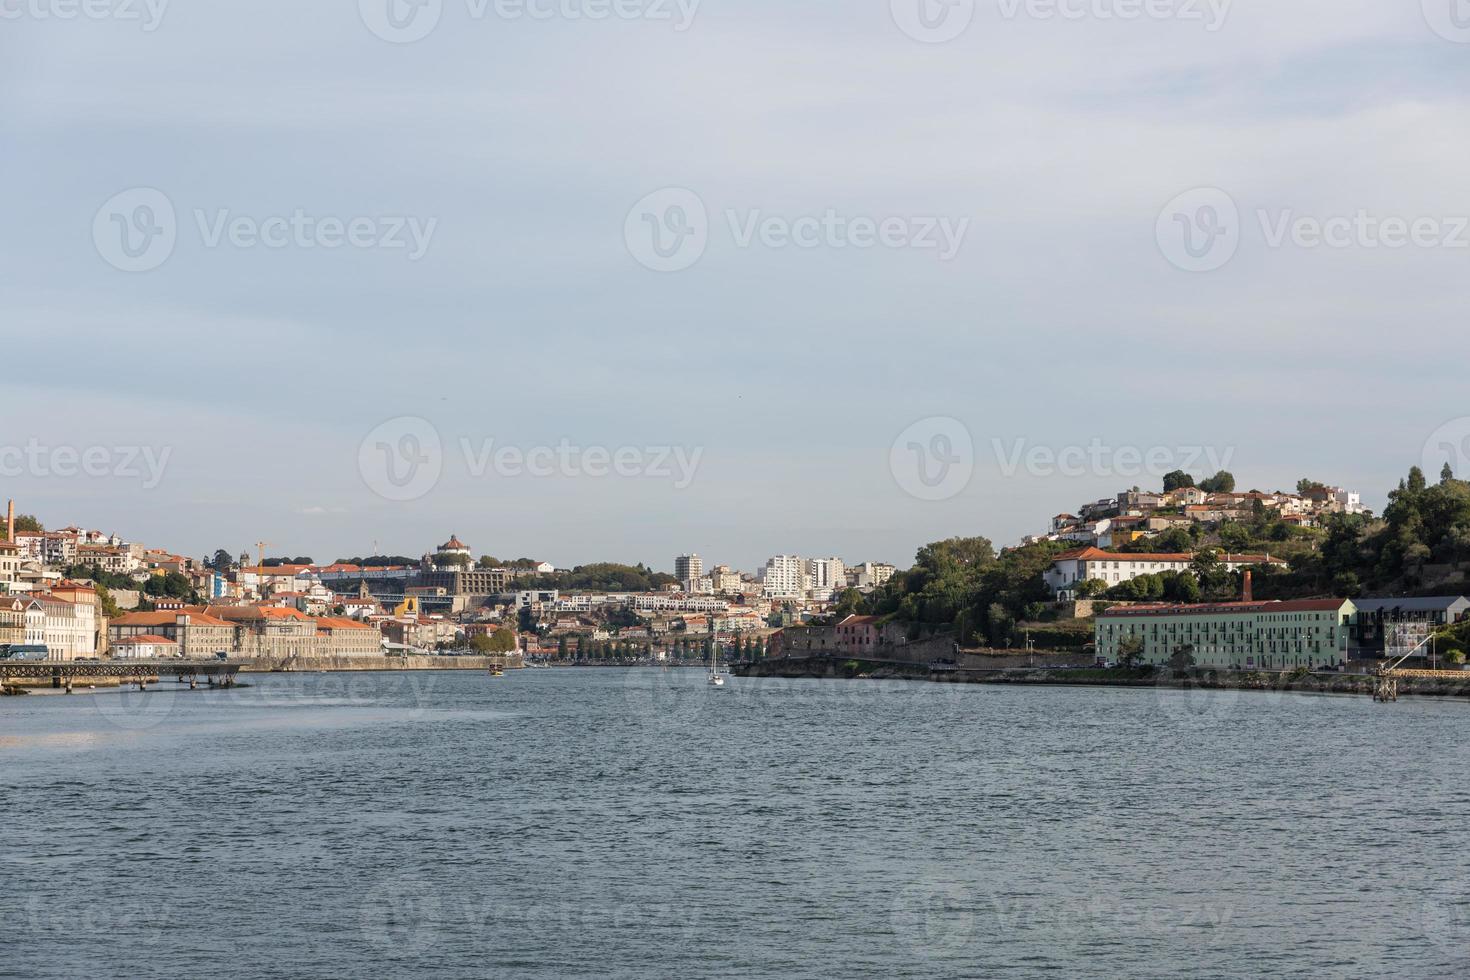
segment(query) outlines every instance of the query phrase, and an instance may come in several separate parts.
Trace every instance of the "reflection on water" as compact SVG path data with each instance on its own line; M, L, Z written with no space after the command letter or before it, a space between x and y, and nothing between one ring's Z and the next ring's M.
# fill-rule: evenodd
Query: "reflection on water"
M970 687L904 683L741 680L711 690L700 671L545 670L483 675L261 675L250 688L9 699L0 704L0 783L6 827L0 899L7 942L0 976L142 976L887 977L1068 976L1453 976L1470 974L1470 886L1453 858L1470 804L1470 763L1454 748L1466 706L1449 702L1250 696L1232 692Z

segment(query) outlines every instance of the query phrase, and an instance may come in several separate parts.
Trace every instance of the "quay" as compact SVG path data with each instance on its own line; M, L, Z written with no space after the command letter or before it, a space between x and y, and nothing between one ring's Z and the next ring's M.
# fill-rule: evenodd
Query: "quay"
M176 678L179 683L188 683L193 688L202 680L207 686L234 687L238 673L249 666L248 660L184 660L178 659L156 660L129 659L100 661L0 661L0 687L11 687L14 680L49 681L52 688L71 692L74 684L93 679L114 679L123 684L137 684L140 688L166 677Z

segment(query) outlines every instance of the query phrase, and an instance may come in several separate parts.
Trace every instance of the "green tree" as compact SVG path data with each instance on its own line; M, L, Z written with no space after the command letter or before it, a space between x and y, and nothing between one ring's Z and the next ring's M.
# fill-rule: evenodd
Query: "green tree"
M1124 638L1120 643L1118 649L1118 662L1120 666L1131 669L1138 667L1142 661L1145 646L1143 638L1135 635L1131 635Z
M25 532L40 533L45 531L44 527L38 519L32 514L17 514L15 520L15 530L18 532Z
M1194 647L1190 645L1183 645L1175 648L1168 661L1169 667L1177 673L1186 671L1196 666L1196 659L1194 655Z
M1241 552L1251 543L1251 532L1243 525L1234 521L1227 521L1220 526L1217 532L1222 545L1230 552Z
M1235 477L1229 471L1221 470L1214 475L1203 480L1198 485L1199 489L1208 493L1232 493L1236 487Z
M1181 470L1175 470L1165 475L1163 479L1163 491L1167 493L1177 489L1195 487L1195 480L1191 475Z
M1448 483L1454 479L1454 472L1449 462L1446 462L1441 470L1440 479L1441 484Z

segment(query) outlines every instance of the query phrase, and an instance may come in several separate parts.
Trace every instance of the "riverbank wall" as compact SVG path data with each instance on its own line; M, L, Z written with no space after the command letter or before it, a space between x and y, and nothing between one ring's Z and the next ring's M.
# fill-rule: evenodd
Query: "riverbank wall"
M427 670L432 671L486 671L496 666L506 669L519 669L525 666L520 654L510 655L458 656L414 655L399 657L261 658L242 667L242 672L378 672Z
M738 665L731 669L737 676L797 679L910 680L952 684L978 684L1203 689L1329 694L1374 695L1375 679L1372 675L1329 672L1278 672L1196 669L1180 673L1165 669L1141 668L1136 669L1013 665L978 668L945 667L820 657L785 658ZM1398 693L1402 696L1470 698L1470 672L1440 671L1413 671L1398 675Z

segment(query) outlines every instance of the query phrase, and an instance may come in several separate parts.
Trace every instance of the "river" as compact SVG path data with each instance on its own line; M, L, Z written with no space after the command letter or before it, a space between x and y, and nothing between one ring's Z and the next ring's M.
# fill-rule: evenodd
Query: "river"
M225 691L112 692L0 699L0 977L842 977L1433 977L1470 975L1470 885L1460 844L1470 816L1470 762L1459 740L1467 719L1464 703L1226 692L739 679L711 690L699 671L559 669L515 671L500 679L472 673L246 675L251 687Z

